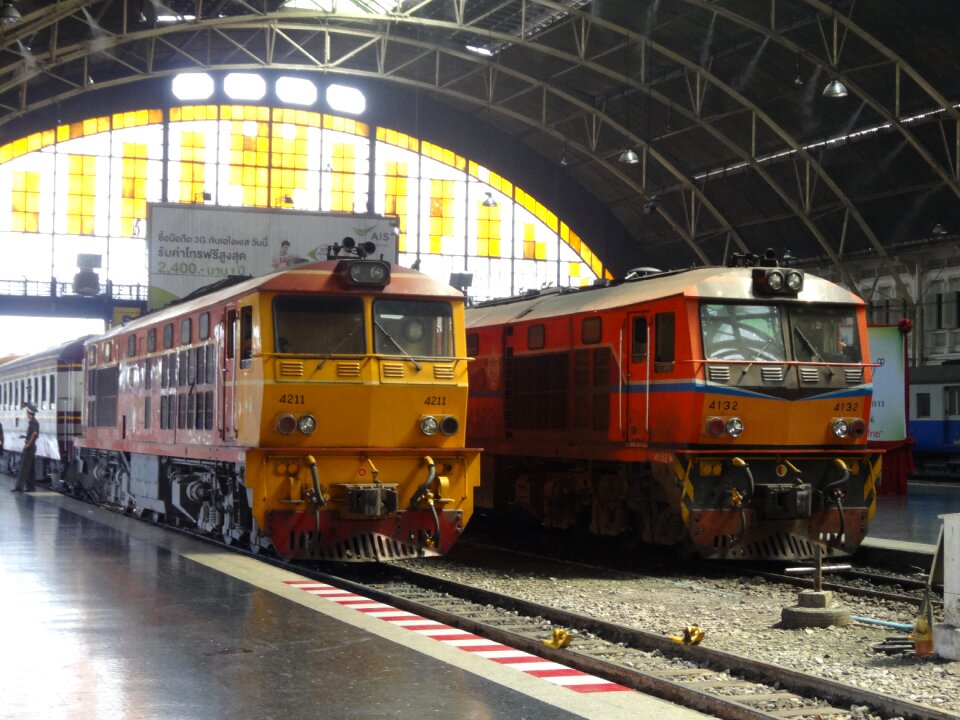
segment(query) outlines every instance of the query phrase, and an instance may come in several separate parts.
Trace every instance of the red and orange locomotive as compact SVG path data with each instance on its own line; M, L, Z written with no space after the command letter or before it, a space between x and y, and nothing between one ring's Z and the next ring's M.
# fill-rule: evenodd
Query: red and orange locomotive
M687 546L705 558L810 558L817 543L836 553L853 553L866 535L873 512L881 459L866 445L872 387L863 301L843 288L793 268L780 267L770 252L763 258L736 255L733 266L647 274L584 289L550 289L467 309L468 353L476 358L470 369L469 443L484 447L479 505L525 511L547 526L565 528L580 525L601 536L632 536L647 543Z

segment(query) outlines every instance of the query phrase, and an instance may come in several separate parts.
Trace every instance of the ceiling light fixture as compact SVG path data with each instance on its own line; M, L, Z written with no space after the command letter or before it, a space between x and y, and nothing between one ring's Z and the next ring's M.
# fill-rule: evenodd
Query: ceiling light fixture
M940 223L938 223L932 228L931 232L933 236L941 237L947 235L948 231L944 225Z
M497 202L493 197L490 191L485 192L485 197L482 202L482 206L490 208L499 206Z
M825 87L822 93L824 97L833 98L842 98L848 96L848 91L845 85L837 78L833 78Z
M632 165L640 163L639 157L633 149L627 148L619 155L618 161L622 164Z
M20 22L22 17L13 0L5 0L0 8L0 23L9 24Z
M564 145L562 151L560 161L560 166L567 166L569 163L567 156L566 145Z

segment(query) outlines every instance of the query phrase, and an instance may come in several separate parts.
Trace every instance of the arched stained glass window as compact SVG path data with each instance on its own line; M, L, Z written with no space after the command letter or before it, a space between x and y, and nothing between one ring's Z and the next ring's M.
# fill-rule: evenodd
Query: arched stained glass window
M372 127L356 119L300 109L244 105L198 104L101 116L35 133L0 146L0 242L6 259L0 280L51 277L67 280L75 274L78 253L102 256L101 279L120 285L147 285L146 238L147 204L160 202L374 214L397 218L400 263L445 279L452 273L472 273L471 296L480 299L499 297L549 285L580 286L611 275L584 241L552 210L509 180L455 152L386 127ZM8 251L26 244L32 248L29 254Z

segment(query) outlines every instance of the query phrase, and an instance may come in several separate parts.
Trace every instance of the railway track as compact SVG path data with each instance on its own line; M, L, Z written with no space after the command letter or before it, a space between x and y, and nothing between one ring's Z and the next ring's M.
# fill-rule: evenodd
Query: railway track
M339 568L336 575L256 554L258 559L355 593L605 679L726 720L757 719L865 720L875 718L914 720L956 720L957 715L906 700L702 645L686 645L650 632L452 581L400 565L350 566ZM552 649L543 643L556 629L563 629L574 638L569 647ZM531 553L480 545L481 549L494 553L511 553L524 556L529 562L565 562ZM171 529L221 546L217 541L187 530ZM244 549L229 548L244 555L253 555ZM588 562L570 564L597 569ZM464 546L476 544L464 539Z
M858 718L874 717L922 720L956 720L956 715L886 695L700 645L682 645L660 635L450 581L407 568L390 566L376 569L376 577L370 577L369 569L354 578L309 571L307 576L372 599L641 691L726 720ZM574 638L568 648L554 649L543 644L560 627Z

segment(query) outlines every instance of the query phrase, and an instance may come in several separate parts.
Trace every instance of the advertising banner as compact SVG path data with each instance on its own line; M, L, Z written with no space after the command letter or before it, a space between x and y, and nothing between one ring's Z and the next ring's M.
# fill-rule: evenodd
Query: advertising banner
M890 326L869 326L868 331L871 362L878 364L873 373L873 394L868 441L903 441L906 437L906 410L905 393L906 373L904 351L904 336L896 325Z
M390 220L381 216L240 208L158 203L148 205L147 229L149 285L148 307L152 310L179 299L209 284L230 276L259 276L289 268L299 264L327 259L329 249L336 246L352 245L370 257L396 262L398 257L397 239Z

